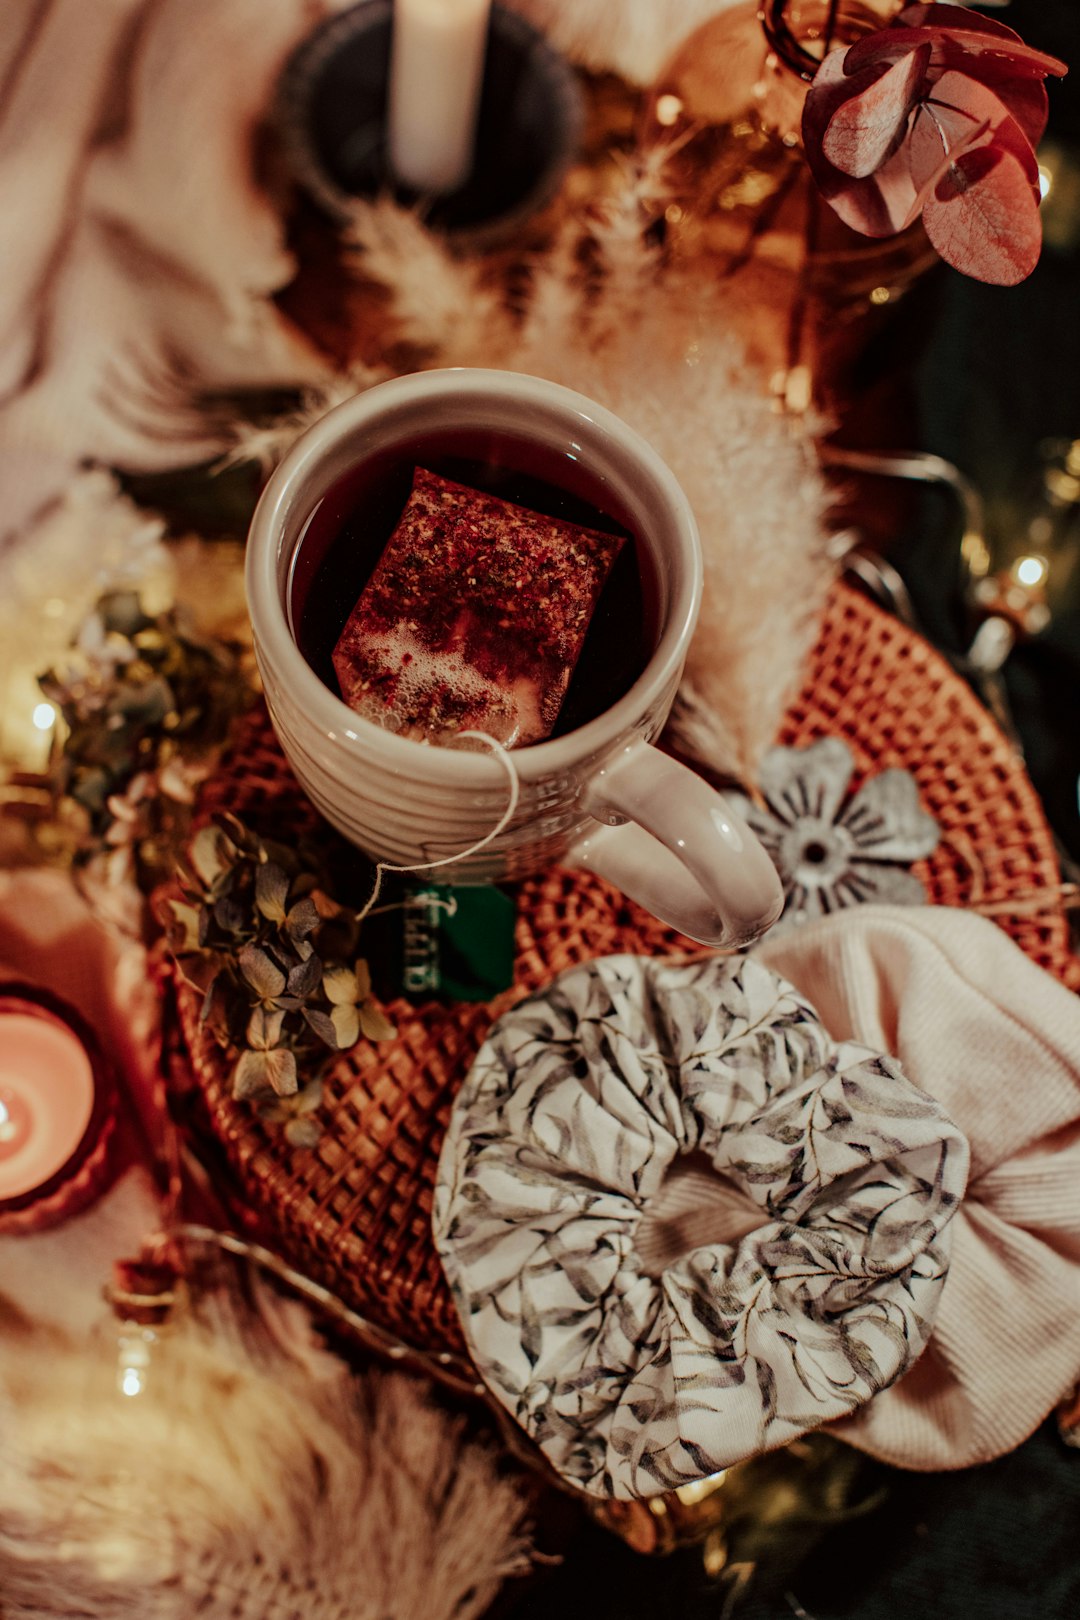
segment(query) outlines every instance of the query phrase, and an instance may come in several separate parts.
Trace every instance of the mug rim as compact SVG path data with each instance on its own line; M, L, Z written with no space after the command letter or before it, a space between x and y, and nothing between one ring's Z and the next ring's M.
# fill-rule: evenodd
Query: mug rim
M704 566L697 526L687 497L666 463L642 436L606 407L567 387L527 373L486 368L455 367L416 372L378 383L332 408L299 437L272 473L261 495L250 525L245 563L245 587L257 658L266 662L291 703L358 762L377 750L383 766L415 779L480 788L505 780L504 768L492 752L430 744L396 734L357 714L312 671L292 636L278 581L280 557L287 550L291 564L300 526L335 479L331 479L296 512L294 486L312 480L325 451L389 409L424 401L470 397L523 400L577 419L611 438L643 467L669 509L685 565L672 582L672 594L654 652L629 689L602 713L566 734L509 751L519 780L525 784L572 770L583 761L610 750L639 726L653 699L681 670L700 609Z

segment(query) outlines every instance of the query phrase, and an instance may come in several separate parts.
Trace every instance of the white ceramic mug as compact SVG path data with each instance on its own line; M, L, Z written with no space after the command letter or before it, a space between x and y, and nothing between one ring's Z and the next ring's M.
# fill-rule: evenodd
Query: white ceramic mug
M377 860L411 867L469 850L497 825L509 801L505 766L490 754L425 744L393 734L361 718L321 681L303 657L290 630L289 582L308 518L329 488L366 458L450 428L507 436L582 461L594 483L607 487L647 557L659 597L653 650L629 690L600 715L564 735L512 751L521 792L514 817L493 842L437 874L441 882L511 881L555 863L589 867L688 936L709 945L731 947L749 944L775 921L782 907L782 888L771 861L745 824L701 777L652 746L671 708L697 617L702 586L701 547L690 506L670 471L648 444L611 413L580 395L538 378L501 371L449 370L418 373L379 385L332 410L299 439L268 482L255 514L248 543L246 584L257 657L272 721L290 765L315 806L344 836Z

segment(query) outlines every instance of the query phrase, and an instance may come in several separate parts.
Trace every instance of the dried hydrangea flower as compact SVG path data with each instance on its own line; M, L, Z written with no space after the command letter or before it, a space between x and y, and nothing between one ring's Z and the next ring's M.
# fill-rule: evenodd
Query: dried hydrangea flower
M189 844L178 891L161 896L159 916L184 980L202 995L201 1021L233 1058L232 1095L251 1104L265 1122L283 1126L286 1139L295 1147L310 1147L318 1137L317 1110L321 1096L320 1074L327 1052L346 1051L362 1036L374 1041L391 1039L395 1029L374 998L368 964L356 955L360 921L354 912L334 901L323 885L326 875L317 851L292 849L262 838L233 816L222 816L198 829Z
M921 904L927 898L922 884L908 868L913 861L930 855L940 841L938 824L920 805L915 780L906 770L892 767L867 780L853 796L848 793L855 762L850 750L840 738L825 737L804 748L775 747L764 758L758 781L766 802L762 807L733 792L728 797L759 837L777 867L786 893L782 921L801 923L856 903Z

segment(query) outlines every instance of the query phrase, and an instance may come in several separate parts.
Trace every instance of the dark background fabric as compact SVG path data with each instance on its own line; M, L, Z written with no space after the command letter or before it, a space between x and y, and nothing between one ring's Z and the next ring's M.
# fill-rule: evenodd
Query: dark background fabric
M880 1507L830 1531L797 1567L764 1568L732 1614L743 1620L887 1620L1074 1620L1080 1609L1080 1455L1064 1446L1050 1423L1014 1454L982 1467L952 1474L920 1475L867 1465L864 1481L867 1490L885 1489ZM532 1582L499 1613L499 1620L626 1620L726 1620L730 1585L705 1575L700 1550L684 1549L663 1559L636 1555L597 1526L583 1526L564 1551L563 1562Z
M1040 441L1053 438L1080 439L1080 189L1070 201L1075 224L1069 247L1046 244L1034 274L1012 290L984 286L944 268L935 285L936 306L915 376L917 447L945 456L971 478L985 500L990 546L1003 542L1033 483ZM1080 860L1080 808L1076 791L1080 767L1080 591L1071 610L1037 639L1016 649L1005 667L1006 684L1031 775L1058 836L1073 859ZM909 582L927 635L946 650L962 647L970 628L959 599L955 530L932 499L892 547L894 560ZM1014 0L1006 9L986 12L1015 28L1027 42L1072 64L1069 76L1051 85L1048 137L1059 143L1080 178L1080 4L1075 0Z

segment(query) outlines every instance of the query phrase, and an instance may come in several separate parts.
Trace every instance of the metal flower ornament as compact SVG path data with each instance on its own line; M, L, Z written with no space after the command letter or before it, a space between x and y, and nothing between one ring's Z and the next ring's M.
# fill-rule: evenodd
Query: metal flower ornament
M928 238L942 259L964 274L989 283L1012 286L1031 274L1041 249L1039 169L1034 150L1046 127L1048 106L1045 78L1065 75L1065 63L1028 47L1010 27L963 8L945 4L922 4L906 7L889 25L825 56L806 97L802 134L808 163L823 197L850 228L870 237L886 237L907 228L921 214Z
M776 747L765 756L758 778L766 804L758 805L731 791L727 795L763 842L779 872L785 890L784 922L804 923L856 903L920 904L926 901L925 887L909 869L911 863L932 853L941 838L936 820L921 808L915 779L905 769L889 768L866 781L852 796L849 791L855 763L851 752L841 738L825 737L804 748Z

